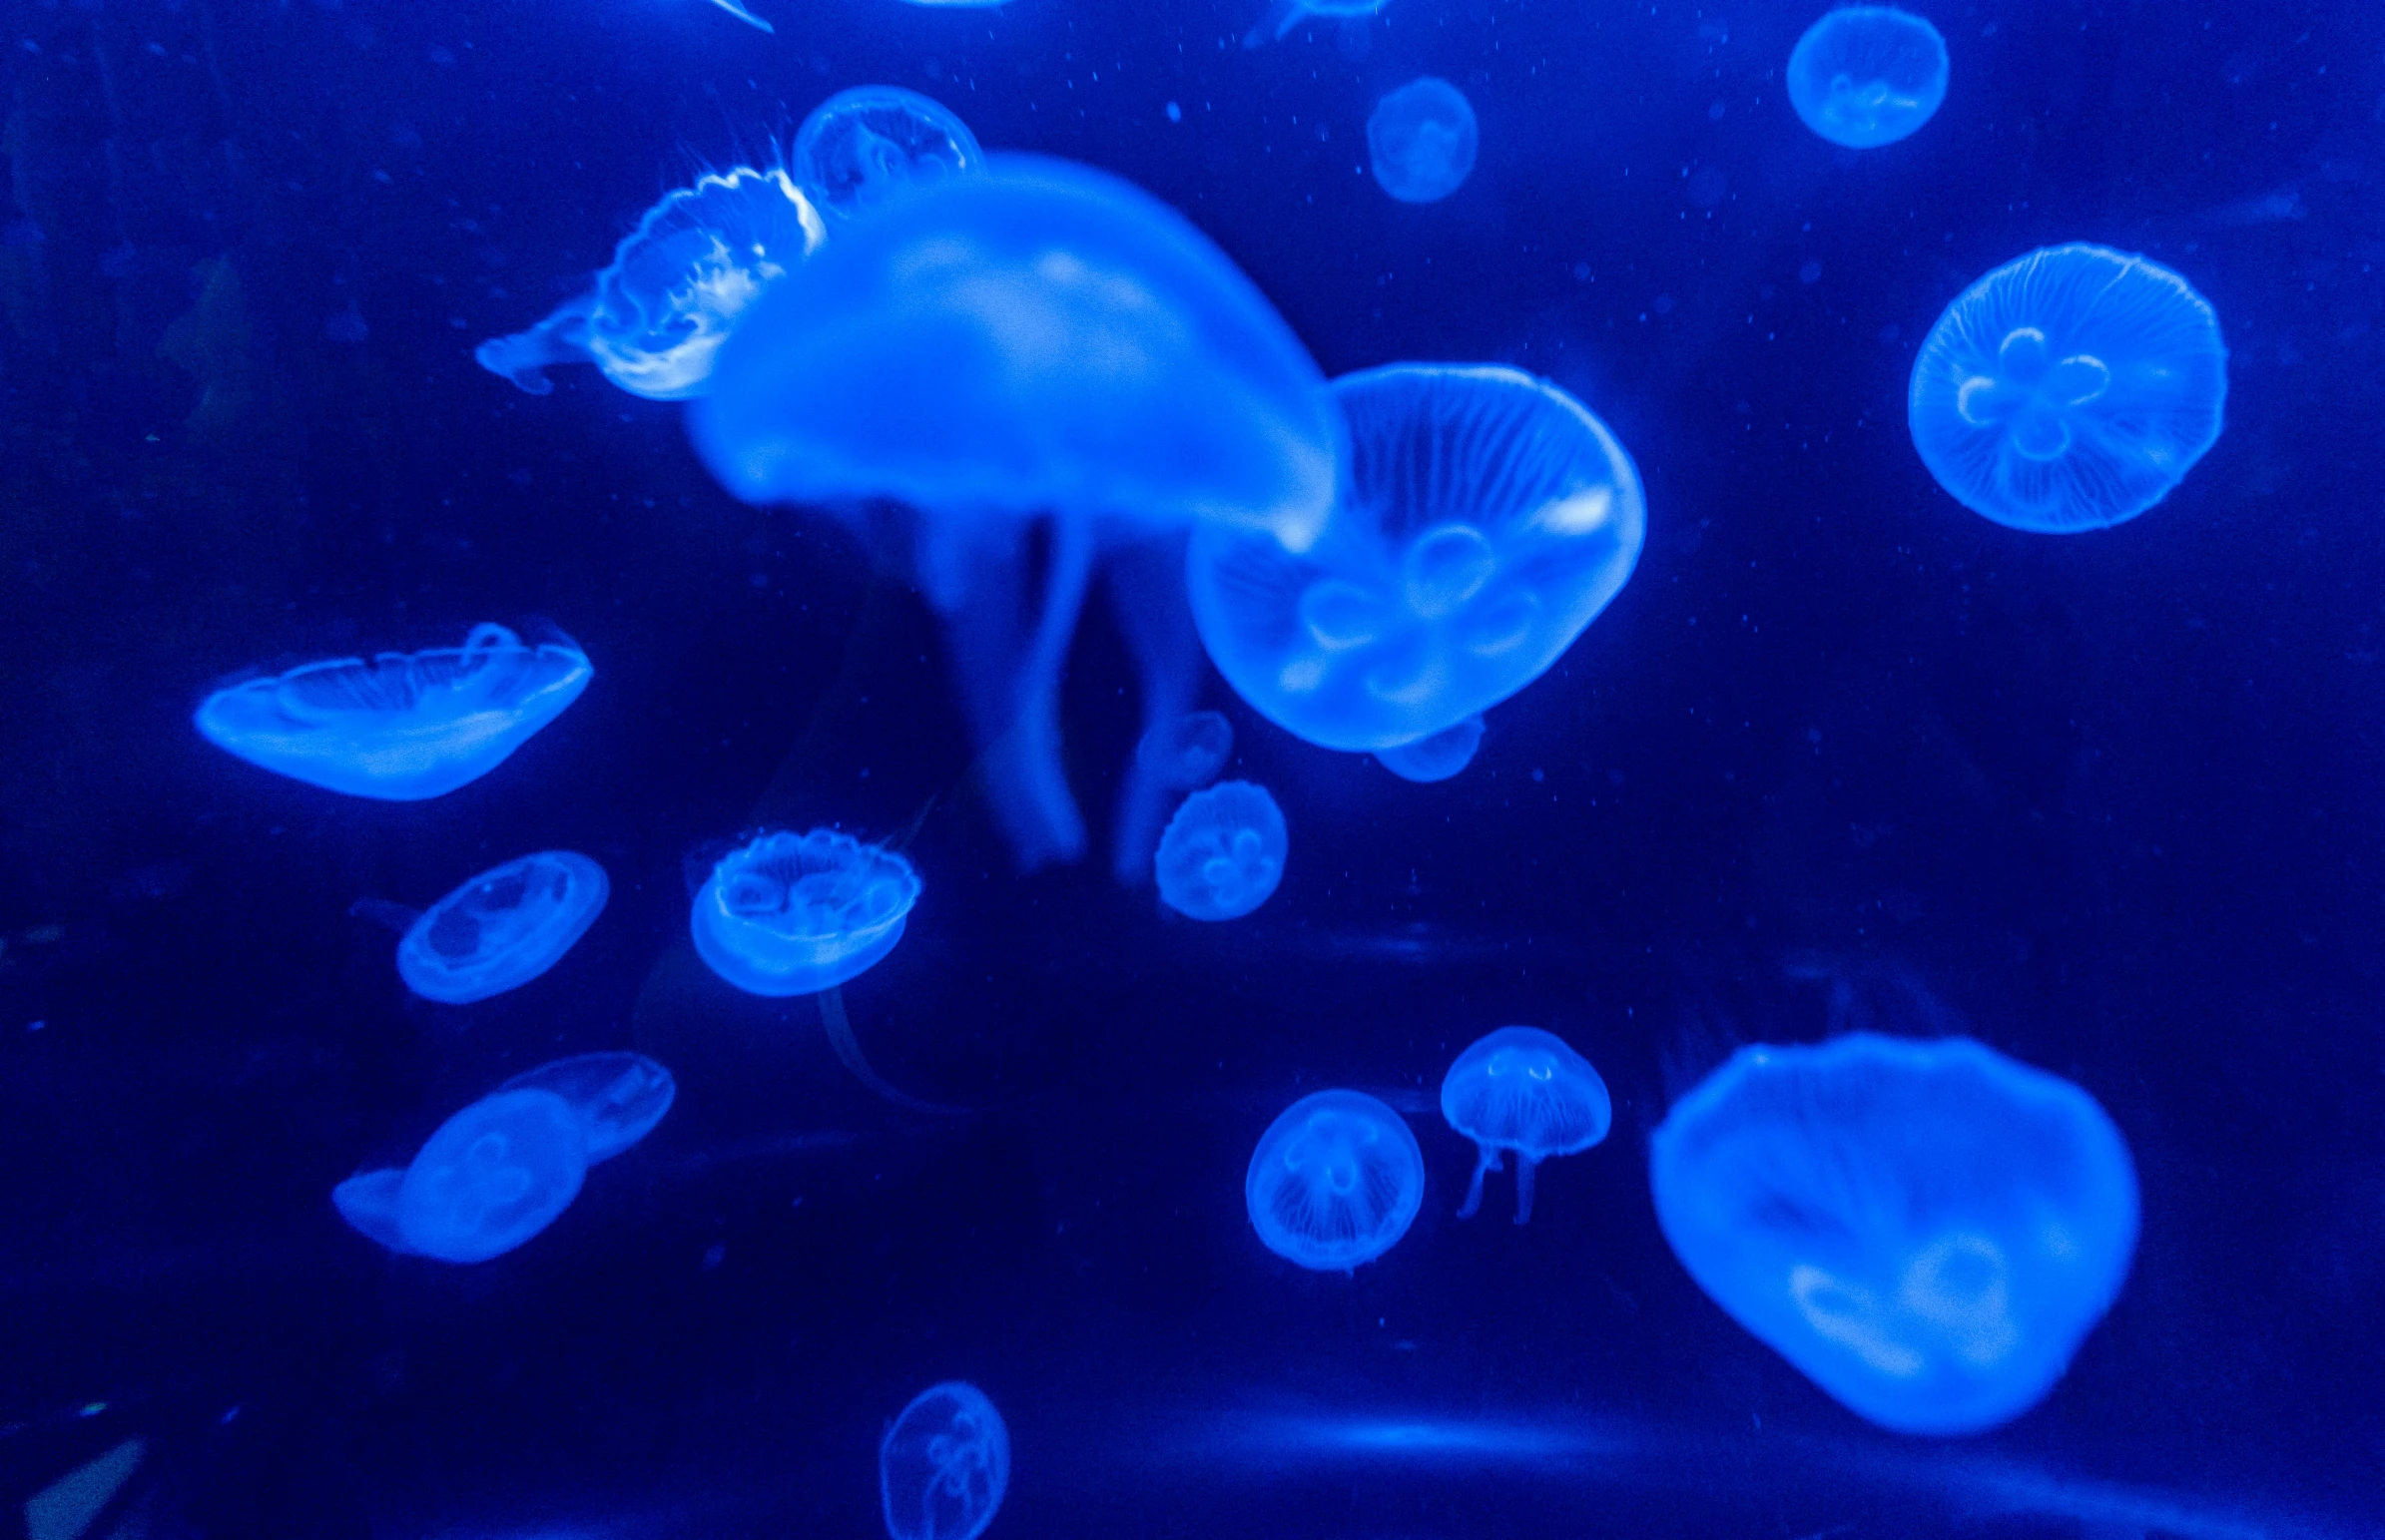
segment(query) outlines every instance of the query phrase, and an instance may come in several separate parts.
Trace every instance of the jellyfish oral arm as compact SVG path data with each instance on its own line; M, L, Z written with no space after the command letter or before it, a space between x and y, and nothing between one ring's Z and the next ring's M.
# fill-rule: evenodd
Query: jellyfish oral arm
M1462 1219L1472 1218L1480 1209L1483 1197L1485 1177L1488 1173L1504 1170L1498 1147L1482 1142L1479 1146L1479 1155L1466 1196L1455 1217Z

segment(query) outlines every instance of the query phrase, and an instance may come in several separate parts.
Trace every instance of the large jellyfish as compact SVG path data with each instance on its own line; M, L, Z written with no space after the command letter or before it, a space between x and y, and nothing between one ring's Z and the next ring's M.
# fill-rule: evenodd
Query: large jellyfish
M526 644L503 625L474 626L462 647L320 661L215 692L199 706L194 725L211 743L262 768L337 792L386 800L416 800L442 795L486 774L578 698L593 674L586 655L568 642Z
M609 893L608 877L598 862L574 852L555 849L517 858L477 875L432 905L403 934L396 953L398 972L415 994L447 1003L469 1003L524 985L550 969L581 937L601 912Z
M991 1522L1004 1496L1011 1465L1007 1428L989 1398L968 1382L948 1381L930 1387L912 1399L887 1429L879 1446L882 1507L891 1540L975 1540Z
M1845 148L1870 149L1900 141L1920 129L1943 104L1949 80L1949 57L1943 37L1927 19L1889 6L1853 5L1829 11L1806 30L1791 53L1786 72L1787 91L1796 114L1816 135Z
M1436 202L1455 193L1471 174L1479 153L1480 134L1477 116L1465 95L1447 81L1428 75L1385 94L1370 116L1366 128L1372 173L1383 190L1397 201L1419 204Z
M2067 533L2123 523L2159 502L2215 442L2222 426L2227 354L2213 309L2181 276L2142 257L2084 243L2039 250L1992 271L1958 296L1931 329L1916 358L1909 391L1909 425L1914 445L1940 486L1966 506L1999 524L2032 532Z
M1267 788L1249 781L1225 781L1187 797L1163 831L1154 861L1161 898L1172 908L1198 920L1219 921L1241 917L1261 906L1280 884L1288 851L1288 830L1283 814Z
M840 985L882 961L900 939L921 887L915 871L903 856L829 828L765 833L722 858L696 896L690 926L697 951L719 976L748 993L766 996L808 995Z
M1604 1140L1611 1124L1611 1100L1603 1080L1587 1060L1551 1032L1525 1026L1510 1026L1491 1032L1468 1047L1453 1063L1441 1087L1441 1109L1453 1129L1476 1142L1480 1155L1458 1218L1471 1218L1481 1206L1485 1174L1500 1170L1502 1151L1513 1151L1517 1165L1515 1224L1527 1224L1532 1210L1536 1165L1544 1159L1586 1150Z
M1658 1223L1683 1267L1722 1308L1851 1410L1891 1430L1932 1434L1964 1434L2010 1421L2042 1399L2116 1295L2128 1269L2138 1228L2137 1188L2127 1147L2102 1109L2081 1088L1962 1038L1923 1042L1856 1032L1816 1047L1745 1047L1677 1104L1651 1138L1650 1175Z
M1475 715L1453 727L1413 743L1379 751L1375 757L1387 769L1404 779L1420 783L1434 783L1454 777L1472 764L1487 729L1483 716Z
M822 218L785 169L740 167L667 194L617 246L613 262L595 275L591 290L568 301L527 331L487 340L474 352L477 362L534 395L552 391L542 369L555 364L593 361L613 384L636 395L661 400L692 398L707 391L716 354L767 285L801 262L826 237Z
M1246 1208L1262 1242L1273 1252L1312 1271L1348 1271L1385 1253L1405 1235L1421 1208L1425 1174L1421 1149L1412 1131L1393 1109L1375 1097L1351 1090L1325 1090L1298 1100L1272 1123L1256 1146L1246 1177Z
M1245 36L1242 43L1245 48L1258 48L1270 41L1282 39L1303 22L1315 19L1333 19L1345 22L1361 22L1384 9L1390 0L1275 0L1266 14Z
M696 447L721 483L745 500L858 510L871 499L908 505L915 580L945 620L982 754L981 774L1022 867L1079 855L1085 831L1060 765L1056 685L1095 557L1107 549L1124 632L1161 721L1186 709L1198 660L1182 610L1180 543L1187 524L1227 524L1284 549L1306 547L1326 520L1345 434L1313 362L1261 295L1206 239L1165 206L1107 175L1063 162L993 154L980 174L932 182L850 228L773 287L721 354L712 392L689 416Z
M824 215L841 221L858 217L905 189L977 170L984 156L973 134L951 111L924 95L894 86L864 86L840 92L817 107L800 128L789 166L800 188Z
M1351 428L1353 453L1346 485L1324 532L1303 551L1218 525L1195 531L1188 566L1193 614L1212 661L1245 701L1296 736L1325 748L1372 753L1410 745L1456 728L1526 686L1550 666L1625 584L1645 538L1641 485L1629 456L1598 419L1557 386L1507 367L1397 364L1342 377L1332 387Z

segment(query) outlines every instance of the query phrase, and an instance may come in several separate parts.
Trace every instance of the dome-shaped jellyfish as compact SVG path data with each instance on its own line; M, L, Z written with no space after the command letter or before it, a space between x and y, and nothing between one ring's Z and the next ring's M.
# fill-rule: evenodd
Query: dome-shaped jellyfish
M977 170L984 156L973 134L951 111L924 95L894 86L864 86L840 92L817 107L800 128L789 166L800 188L827 218L842 220L858 217L904 189Z
M826 236L821 217L785 169L740 167L723 174L707 174L658 201L619 244L612 263L595 275L591 290L567 302L530 330L485 341L475 352L477 362L532 394L550 393L545 366L591 361L619 388L655 400L697 397L708 389L716 354L766 287L803 259Z
M1436 202L1456 192L1474 170L1481 136L1476 115L1466 96L1446 80L1427 75L1382 96L1368 121L1366 130L1373 176L1386 193L1400 202L1420 204Z
M712 392L688 417L696 447L719 481L747 501L855 508L876 499L909 505L918 585L946 620L995 809L1023 867L1079 855L1085 832L1059 763L1055 684L1096 554L1111 547L1110 576L1128 610L1182 608L1180 566L1131 554L1172 548L1187 523L1228 524L1295 548L1308 544L1328 514L1344 432L1312 360L1262 296L1205 238L1164 205L1108 175L1058 161L994 154L979 175L941 179L855 223L772 288L721 353ZM1149 700L1183 701L1197 656L1128 625ZM1040 604L1021 595L1039 581Z
M880 1448L882 1506L891 1540L975 1540L991 1522L1005 1494L1010 1467L1008 1429L990 1400L976 1387L963 1381L949 1381L929 1387L911 1400L884 1433Z
M1192 712L1151 727L1136 744L1136 764L1147 768L1160 784L1177 792L1200 789L1216 777L1232 755L1233 733L1230 721L1215 711Z
M1902 140L1920 129L1943 104L1949 80L1949 57L1943 37L1928 20L1889 6L1855 5L1832 10L1811 25L1796 43L1787 65L1786 84L1793 109L1810 130L1827 141L1852 149L1876 148Z
M524 1089L546 1091L562 1098L580 1122L584 1134L586 1163L592 1166L616 1156L639 1142L656 1126L675 1100L675 1079L664 1065L634 1052L609 1051L577 1055L549 1062L516 1076L499 1087L500 1092Z
M1642 489L1631 459L1603 424L1556 385L1506 367L1398 364L1341 377L1332 388L1350 424L1353 452L1346 487L1324 532L1301 552L1221 526L1196 530L1187 564L1193 613L1209 656L1243 700L1295 735L1320 747L1370 753L1407 746L1454 728L1523 688L1550 666L1625 584L1645 538Z
M1267 900L1280 884L1288 851L1288 829L1281 810L1264 786L1238 780L1222 782L1187 797L1162 832L1155 861L1160 897L1172 908L1198 920L1221 921L1247 915Z
M1246 1204L1253 1226L1268 1249L1302 1267L1316 1271L1348 1271L1385 1253L1405 1235L1421 1208L1425 1175L1421 1149L1412 1131L1394 1110L1375 1097L1351 1090L1326 1090L1302 1098L1271 1123L1256 1147L1246 1177Z
M1956 298L1929 332L1916 359L1909 391L1909 425L1914 445L1940 486L1970 509L2009 528L2064 534L2121 523L2159 502L2215 442L2222 427L2227 355L2213 308L2181 276L2144 258L2088 244L2038 250L1987 274Z
M723 857L695 898L690 925L697 951L718 975L746 992L772 997L816 993L851 980L887 956L899 940L921 887L915 871L901 855L828 828L765 833Z
M397 969L410 989L427 998L447 1003L469 1003L521 986L546 972L577 942L601 912L610 891L607 875L598 863L573 851L554 850L524 856L480 873L432 905L405 931L396 950Z
M385 1170L359 1175L333 1189L333 1203L354 1229L391 1250L458 1264L483 1262L518 1247L544 1230L569 1206L582 1187L587 1162L585 1125L563 1097L539 1088L495 1092L458 1112L435 1132L405 1171Z
M1243 38L1244 48L1257 48L1272 40L1279 40L1304 22L1317 19L1331 19L1346 22L1360 22L1384 9L1390 0L1275 0L1266 14Z
M1514 1151L1517 1163L1515 1224L1527 1224L1532 1210L1536 1165L1542 1160L1588 1149L1605 1139L1611 1123L1611 1101L1603 1080L1589 1062L1555 1035L1535 1027L1511 1026L1493 1031L1469 1046L1453 1063L1444 1080L1440 1098L1443 1115L1454 1130L1477 1142L1479 1157L1459 1218L1471 1218L1481 1206L1485 1174L1502 1169L1502 1151Z
M1375 757L1388 770L1412 782L1429 783L1450 779L1465 770L1476 756L1487 728L1483 716L1475 715L1453 727L1410 744L1379 751Z
M1139 739L1118 797L1113 849L1114 870L1120 881L1129 886L1147 885L1152 879L1152 856L1162 820L1183 793L1208 785L1222 770L1232 754L1233 728L1225 716L1213 711L1180 711L1173 690L1147 690L1144 705L1145 731ZM1166 678L1190 679L1200 644L1192 633L1189 615L1178 598L1169 616L1180 635L1160 650L1172 667L1154 672ZM1181 554L1170 551L1169 569L1181 568Z
M442 795L486 774L578 698L593 674L586 655L569 643L526 644L502 625L474 626L462 647L320 661L215 692L198 708L194 724L207 740L254 765L330 790L385 800L415 800Z
M1891 1430L1935 1434L1969 1433L2011 1420L2043 1398L2116 1294L2129 1267L2138 1227L2137 1185L2127 1148L2103 1110L2082 1089L1964 1038L1921 1042L1857 1032L1815 1047L1745 1047L1674 1106L1651 1140L1650 1177L1659 1225L1685 1270L1724 1310L1851 1410Z

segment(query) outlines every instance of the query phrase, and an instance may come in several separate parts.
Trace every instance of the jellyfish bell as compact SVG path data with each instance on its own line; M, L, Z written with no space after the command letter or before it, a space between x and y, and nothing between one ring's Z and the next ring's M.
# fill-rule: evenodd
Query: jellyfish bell
M991 1522L1005 1494L1011 1461L1008 1429L990 1399L974 1385L949 1380L918 1393L888 1426L879 1448L883 1514L891 1540L975 1540Z
M1170 908L1197 920L1220 921L1246 916L1266 901L1281 883L1288 852L1288 830L1282 811L1264 785L1237 780L1221 782L1186 798L1162 833L1154 864L1161 898Z
M408 1167L396 1191L395 1218L406 1250L450 1263L467 1264L490 1260L519 1246L544 1230L570 1205L582 1186L586 1166L584 1126L563 1098L545 1090L520 1089L495 1093L458 1112L436 1131Z
M1499 366L1395 364L1338 378L1332 388L1352 430L1352 459L1345 489L1320 537L1303 552L1219 525L1195 529L1187 566L1192 612L1209 656L1243 700L1302 740L1330 749L1376 754L1450 731L1527 686L1559 658L1628 580L1644 540L1644 501L1634 463L1604 424L1555 384Z
M609 880L600 864L574 851L553 850L520 857L476 875L416 917L403 933L396 951L397 969L412 992L445 1003L469 1003L525 985L555 965L596 920L609 895Z
M1246 1176L1246 1208L1255 1230L1270 1251L1311 1271L1347 1272L1384 1254L1404 1236L1421 1210L1425 1174L1421 1149L1404 1120L1380 1099L1352 1089L1318 1091L1292 1104L1270 1125L1255 1148Z
M1352 22L1361 21L1382 11L1390 0L1275 0L1266 14L1243 38L1243 47L1256 49L1270 41L1281 40L1302 23L1313 19L1326 18Z
M561 1097L581 1123L585 1141L585 1162L592 1167L638 1144L660 1121L675 1100L675 1080L668 1069L651 1058L632 1052L595 1052L551 1061L507 1080L498 1091L540 1090Z
M839 985L882 961L900 939L921 887L914 869L900 854L822 827L805 833L769 832L722 857L697 895L690 927L697 951L719 976L748 993L777 997L816 993Z
M1216 777L1232 754L1233 732L1230 721L1215 711L1200 711L1169 719L1146 732L1136 746L1136 762L1150 772L1159 783L1171 789L1189 791L1206 785Z
M1413 204L1435 203L1455 193L1471 174L1479 154L1481 129L1472 105L1459 89L1441 78L1422 77L1384 95L1370 116L1366 128L1372 174L1380 187L1396 201Z
M1943 104L1949 83L1949 57L1943 35L1925 18L1885 5L1851 5L1831 9L1809 27L1792 50L1785 76L1791 104L1801 121L1822 139L1849 149L1876 149L1909 137L1930 120Z
M1486 1173L1501 1170L1501 1152L1514 1152L1517 1162L1516 1225L1528 1223L1532 1209L1536 1168L1540 1161L1589 1149L1604 1139L1611 1125L1611 1099L1602 1079L1590 1063L1555 1034L1527 1026L1510 1026L1490 1033L1461 1052L1446 1075L1440 1093L1441 1110L1453 1129L1478 1143L1479 1158L1459 1218L1470 1218L1479 1210Z
M204 701L193 719L200 733L215 745L261 768L341 793L385 800L419 800L447 793L488 773L578 698L593 674L586 655L568 642L525 643L503 625L474 626L461 647L320 661L217 691Z
M1379 750L1375 757L1390 771L1413 783L1434 783L1455 777L1473 762L1487 729L1483 717L1477 714L1448 729L1410 744Z
M812 204L830 219L845 221L868 213L902 191L978 170L985 157L974 136L955 114L929 97L902 88L880 85L853 88L836 94L817 107L800 128L790 160L792 173Z

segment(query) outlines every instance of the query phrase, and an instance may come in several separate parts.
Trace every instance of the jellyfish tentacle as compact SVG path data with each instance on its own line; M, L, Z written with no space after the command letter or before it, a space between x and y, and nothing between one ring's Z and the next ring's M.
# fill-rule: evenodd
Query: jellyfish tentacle
M1518 1227L1527 1224L1531 1215L1534 1198L1537 1161L1527 1153L1518 1151L1516 1188L1517 1202L1514 1222Z
M1045 589L1041 611L1014 679L1011 720L985 751L984 769L1022 870L1078 858L1087 836L1061 764L1057 690L1068 646L1087 588L1096 543L1093 531L1077 520L1057 519L1051 525Z
M1191 712L1202 656L1184 584L1185 540L1180 536L1146 543L1114 553L1105 565L1113 615L1138 673L1143 731L1138 746ZM1123 887L1147 887L1152 881L1152 857L1167 800L1172 789L1158 765L1138 752L1130 757L1116 808L1112 857L1114 877Z
M1480 1209L1483 1197L1484 1180L1487 1173L1503 1169L1497 1147L1485 1143L1479 1145L1479 1158L1471 1179L1467 1195L1456 1215L1459 1219L1471 1219Z
M824 1029L839 1060L855 1078L884 1100L910 1111L940 1116L964 1116L969 1109L932 1102L912 1096L894 1086L878 1074L868 1061L854 1033L843 999L841 986L834 986L817 994Z

